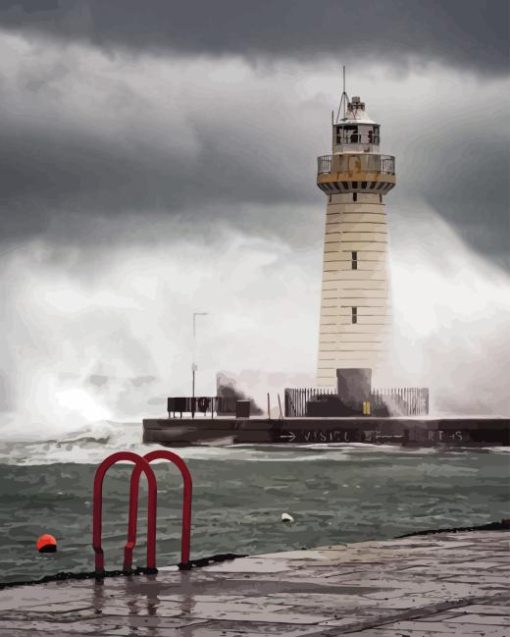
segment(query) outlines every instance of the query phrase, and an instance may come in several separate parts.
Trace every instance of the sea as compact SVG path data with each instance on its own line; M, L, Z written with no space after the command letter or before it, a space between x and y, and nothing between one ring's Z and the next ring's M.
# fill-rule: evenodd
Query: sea
M192 559L224 553L253 554L388 538L423 530L478 525L510 517L510 455L507 448L480 448L475 450L407 449L396 446L348 445L192 447L175 450L186 460L193 476ZM94 473L99 463L113 451L128 450L144 453L158 447L141 444L141 423L105 422L86 431L49 440L1 442L0 453L0 582L27 581L64 571L92 572L94 555L91 547L92 493ZM180 539L180 511L182 490L179 473L166 462L154 464L158 482L157 566L166 566L179 563ZM131 466L127 464L113 466L104 481L104 545L107 570L120 568L127 527L128 488ZM145 566L145 484L141 490L139 540L135 553L135 564ZM36 539L45 532L56 536L59 550L53 554L39 554L36 549ZM290 514L294 522L282 522L282 513Z

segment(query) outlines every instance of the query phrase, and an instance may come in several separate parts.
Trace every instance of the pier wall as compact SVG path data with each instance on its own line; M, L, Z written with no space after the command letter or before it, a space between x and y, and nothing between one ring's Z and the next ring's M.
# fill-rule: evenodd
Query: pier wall
M359 417L347 418L290 418L278 419L256 418L206 418L198 416L194 418L180 418L144 419L143 424L143 440L147 443L157 443L170 446L210 443L221 444L277 444L358 443L381 444L387 443L422 446L449 445L456 446L510 446L510 418L461 417L436 419Z

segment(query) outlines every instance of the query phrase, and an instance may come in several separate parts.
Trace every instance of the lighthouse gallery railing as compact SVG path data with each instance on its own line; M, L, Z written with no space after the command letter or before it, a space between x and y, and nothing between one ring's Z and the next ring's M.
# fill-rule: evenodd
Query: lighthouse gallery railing
M318 174L322 174L334 172L346 173L363 171L366 172L376 172L384 174L395 175L395 157L389 155L361 154L357 154L344 154L326 155L318 157Z

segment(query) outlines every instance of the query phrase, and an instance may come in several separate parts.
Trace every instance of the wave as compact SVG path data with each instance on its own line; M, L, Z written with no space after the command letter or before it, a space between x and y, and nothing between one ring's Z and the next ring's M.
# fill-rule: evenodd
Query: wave
M84 425L81 430L76 430L56 436L54 432L46 439L42 433L37 440L7 439L0 443L0 463L22 465L41 465L63 463L98 464L111 452L123 450L127 450L143 453L147 452L149 446L143 445L141 438L141 423L121 423L109 421L101 421Z

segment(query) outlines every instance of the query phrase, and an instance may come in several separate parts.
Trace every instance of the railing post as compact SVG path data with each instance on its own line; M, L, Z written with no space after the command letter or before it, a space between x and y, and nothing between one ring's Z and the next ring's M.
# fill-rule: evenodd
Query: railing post
M154 460L160 459L164 459L168 460L177 466L181 474L183 481L182 525L181 530L181 562L179 566L182 568L188 568L190 559L191 527L192 497L192 479L191 474L186 464L181 457L173 452L166 450L156 450L146 454L143 458L145 462L150 463ZM130 512L129 516L130 522L134 525L131 529L132 533L132 537L136 538L136 532L138 501L138 492L141 469L139 466L135 466L131 476L130 493L137 495L130 498ZM126 544L124 556L124 564L129 563L128 569L131 564L133 546Z
M95 554L95 568L96 576L104 576L104 552L102 546L102 490L105 474L112 465L121 461L127 461L135 464L135 469L138 473L138 479L143 471L148 480L147 541L147 570L156 571L156 524L157 502L157 487L155 475L147 460L135 453L127 451L114 453L108 457L100 464L95 473L93 493L93 547ZM129 506L128 536L125 550L132 558L132 551L136 543L136 518L133 522L132 516L137 514L137 507L138 489L134 492L130 488ZM126 568L126 556L123 564Z

